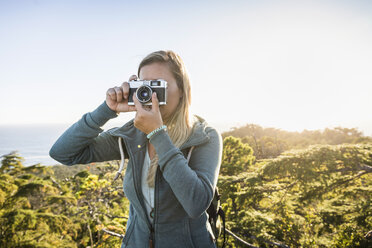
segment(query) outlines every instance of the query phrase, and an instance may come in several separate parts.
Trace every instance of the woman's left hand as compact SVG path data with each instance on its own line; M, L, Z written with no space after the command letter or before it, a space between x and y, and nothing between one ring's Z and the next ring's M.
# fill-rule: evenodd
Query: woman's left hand
M136 94L134 94L133 101L136 107L137 112L134 121L134 126L141 131L147 134L148 134L157 128L161 127L163 125L163 121L160 112L158 99L155 92L152 95L152 105L151 109L148 109L139 102L136 96Z

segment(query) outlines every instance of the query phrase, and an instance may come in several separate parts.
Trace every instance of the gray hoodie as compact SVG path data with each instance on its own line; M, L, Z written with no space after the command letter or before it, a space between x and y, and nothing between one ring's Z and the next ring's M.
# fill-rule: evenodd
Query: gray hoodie
M62 134L50 150L50 156L60 162L67 165L114 160L121 159L118 142L124 141L124 155L129 158L123 184L124 192L130 203L129 219L127 223L127 230L122 242L122 247L148 247L151 239L155 247L161 248L174 247L215 247L214 237L208 219L206 211L212 200L218 177L222 153L222 138L218 132L199 117L188 140L179 148L173 145L167 132L162 130L154 134L149 141L154 146L159 158L155 184L155 212L153 225L148 219L141 187L142 166L144 162L148 139L144 133L134 127L133 120L118 128L114 128L104 132L101 128L108 120L118 116L104 102L94 111L86 114ZM185 155L192 146L194 147L189 163Z

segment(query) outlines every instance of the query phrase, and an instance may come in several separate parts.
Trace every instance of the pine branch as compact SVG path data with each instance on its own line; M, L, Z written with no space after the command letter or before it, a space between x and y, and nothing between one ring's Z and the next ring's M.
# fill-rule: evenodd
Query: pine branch
M93 248L94 246L92 235L92 234L89 223L88 222L87 227L89 232L91 244L91 247Z
M281 188L269 189L261 191L264 192L270 193L279 191L291 188L292 187L296 184L298 180L295 180L295 181L284 187Z
M367 171L360 171L358 174L348 179L338 182L336 182L329 186L327 190L323 193L325 193L329 192L335 188L347 183L354 180L355 179L360 177L364 175L365 174L370 173Z
M367 171L360 171L360 172L353 176L345 180L341 180L334 183L330 185L326 188L317 193L318 196L320 196L329 192L335 189L335 188L339 188L339 187L352 181L366 174L371 173Z
M230 235L235 239L246 246L252 248L260 248L255 246L254 246L243 240L236 235L232 232L226 228L225 227L226 232Z
M355 168L349 168L349 167L332 170L330 170L318 172L315 173L322 174L327 174L327 175L331 173L340 172L353 172L360 171L362 170L368 172L366 173L371 173L372 171L372 166L371 166L364 164L360 164Z
M284 248L290 248L289 246L285 245L272 241L264 240L253 235L252 235L249 237L263 242L269 244Z
M108 214L100 213L103 214L110 218L119 218L128 219L128 217L120 216L115 216Z
M58 182L52 177L50 177L50 178L54 185L55 184L59 190L62 190L62 188Z
M120 237L118 238L123 238L124 236L124 235L109 231L105 229L103 229L101 230L113 236Z
M361 169L367 172L367 173L371 173L372 171L372 166L366 165L367 164L363 164L359 165Z

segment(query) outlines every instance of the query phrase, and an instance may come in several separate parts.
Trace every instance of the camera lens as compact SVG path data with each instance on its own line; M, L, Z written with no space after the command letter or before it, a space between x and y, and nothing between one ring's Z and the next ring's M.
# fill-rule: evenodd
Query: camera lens
M147 85L143 85L137 89L137 98L141 103L145 103L151 100L152 93L152 89L148 86Z
M146 98L148 96L148 92L146 91L142 91L141 93L141 97Z

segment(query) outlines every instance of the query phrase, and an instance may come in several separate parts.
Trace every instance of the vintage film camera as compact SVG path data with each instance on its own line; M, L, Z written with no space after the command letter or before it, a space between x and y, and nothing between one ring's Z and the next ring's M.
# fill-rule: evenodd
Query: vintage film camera
M129 84L129 92L128 105L134 105L133 99L133 95L136 94L138 100L144 105L152 105L152 92L156 92L159 103L159 105L166 105L167 99L167 83L165 80L161 79L156 79L158 80L144 80L132 81L128 82Z

